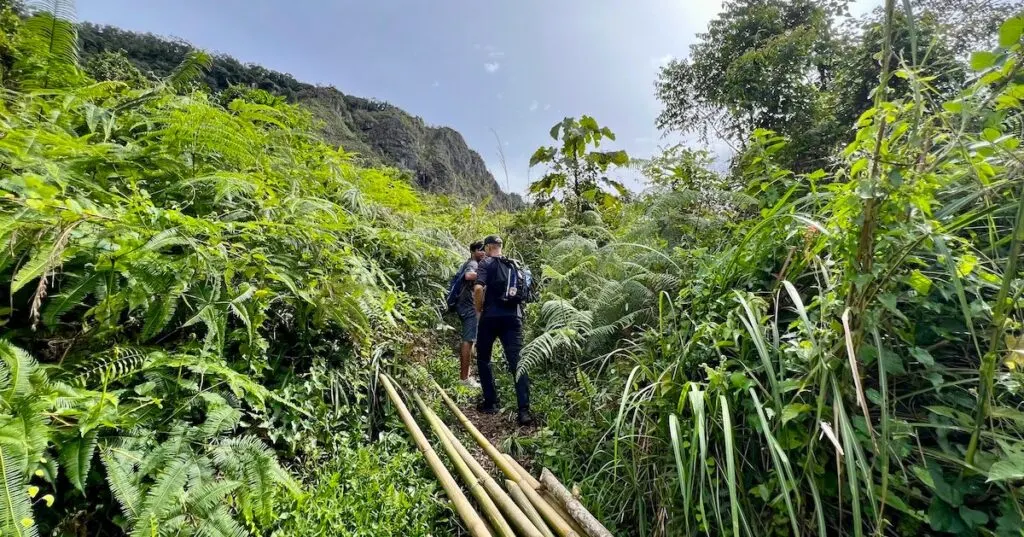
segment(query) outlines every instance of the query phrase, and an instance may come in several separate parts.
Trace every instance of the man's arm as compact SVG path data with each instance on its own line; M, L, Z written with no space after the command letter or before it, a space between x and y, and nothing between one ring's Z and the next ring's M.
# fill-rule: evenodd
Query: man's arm
M485 286L479 284L474 287L473 291L474 307L477 313L477 314L481 314L483 309L484 304Z
M474 307L478 315L482 314L483 306L484 308L485 291L488 279L488 270L489 264L487 260L478 264L477 268L475 284L473 288L473 297Z
M477 278L477 273L472 270L468 270L464 275L464 279L468 281L475 281Z

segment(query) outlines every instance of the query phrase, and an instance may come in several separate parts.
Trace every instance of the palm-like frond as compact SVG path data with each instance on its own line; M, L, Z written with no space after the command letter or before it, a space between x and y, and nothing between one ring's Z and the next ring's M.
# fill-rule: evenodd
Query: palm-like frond
M74 0L31 0L25 4L30 16L25 22L25 29L33 35L45 49L36 52L70 65L77 65L79 56L77 28L76 24L77 18Z
M205 73L213 65L213 59L211 55L203 51L196 50L189 53L186 57L174 70L164 82L172 87L179 88L195 81Z

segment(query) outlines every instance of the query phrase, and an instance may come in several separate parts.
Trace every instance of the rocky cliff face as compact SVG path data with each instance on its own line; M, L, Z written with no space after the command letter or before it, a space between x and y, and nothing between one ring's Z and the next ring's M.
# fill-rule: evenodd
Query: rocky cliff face
M233 85L257 87L282 96L309 109L323 123L322 132L325 140L357 154L369 164L393 166L408 172L413 183L427 192L454 196L475 203L490 197L492 207L515 208L522 204L520 197L503 192L478 153L469 148L461 135L451 128L426 125L422 119L384 102L347 95L332 87L319 87L297 81L291 76L249 64L243 64L230 57L218 55L205 78L212 91L221 91ZM147 34L140 34L111 27L82 24L79 33L84 57L104 51L122 51L132 63L148 76L161 77L170 73L193 48L190 44Z

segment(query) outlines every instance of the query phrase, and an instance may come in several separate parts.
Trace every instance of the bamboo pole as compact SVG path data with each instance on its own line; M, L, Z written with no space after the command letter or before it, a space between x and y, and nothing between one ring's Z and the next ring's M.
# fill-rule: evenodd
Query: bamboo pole
M556 508L554 502L549 502L540 496L538 491L541 487L540 482L531 476L517 463L511 457L507 457L495 448L471 422L435 380L434 385L451 411L479 445L488 455L499 469L512 481L517 483L530 501L552 528L562 537L568 537L581 535L574 529L574 521L566 514L562 514Z
M585 533L583 527L578 524L567 511L564 510L558 500L541 486L534 489L539 491L541 497L551 505L554 509L575 531L581 535ZM517 471L524 479L529 480L533 479L531 475L513 458L507 454L502 455Z
M540 514L529 500L516 482L506 479L505 481L506 487L509 491L510 495L545 537L555 537Z
M579 533L557 512L553 506L541 497L539 492L523 482L518 483L520 489L539 513L542 517L555 532L559 537L585 537Z
M457 405L435 381L434 384L448 407L481 448L485 451L495 464L508 478L517 483L525 479L534 490L541 488L540 482L535 479L523 470L523 474L520 474L516 467L518 464L513 465L496 449L472 423L459 408Z
M582 526L564 509L559 501L549 492L542 487L539 491L540 497L546 501L573 529L578 535L586 535L586 533Z
M480 467L479 471L472 465L480 466L468 452L462 453L466 450L457 440L436 415L423 401L418 394L413 394L414 399L421 412L425 417L464 481L468 486L496 530L500 534L505 537L517 537L509 523L502 515L502 511L498 507L499 500L488 486L488 481L493 482L489 475ZM529 520L515 505L510 498L506 497L519 518L512 521L526 529L525 537L542 537Z
M541 482L564 507L568 512L583 528L589 537L612 537L611 533L584 507L548 469L544 468L541 474Z
M494 501L526 537L545 537L541 529L547 529L538 527L523 509L508 495L456 437L453 432L437 415L433 410L423 403L417 395L417 400L430 420L436 423L448 438L476 476L484 485Z
M507 454L503 454L504 457L520 476L525 480L535 489L541 489L541 483L537 480L520 464L514 458Z
M420 429L387 376L381 373L379 379L390 397L407 429L419 448L423 453L429 465L448 496L452 501L455 510L466 525L468 531L474 537L493 537L483 520L475 510L460 488L458 484L449 472L433 449Z

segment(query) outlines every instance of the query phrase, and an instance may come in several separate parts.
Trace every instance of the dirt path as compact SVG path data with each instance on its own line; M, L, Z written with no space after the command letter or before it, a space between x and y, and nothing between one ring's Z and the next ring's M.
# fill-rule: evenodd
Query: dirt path
M510 413L486 414L479 412L471 405L467 407L463 404L462 411L484 436L490 442L503 453L508 452L504 449L505 441L513 435L528 436L536 432L538 428L535 424L526 428L518 426L515 415ZM495 473L495 466L493 462L463 429L461 436L464 444L482 466L493 475L500 475L501 472ZM533 474L532 460L516 457L518 462Z

